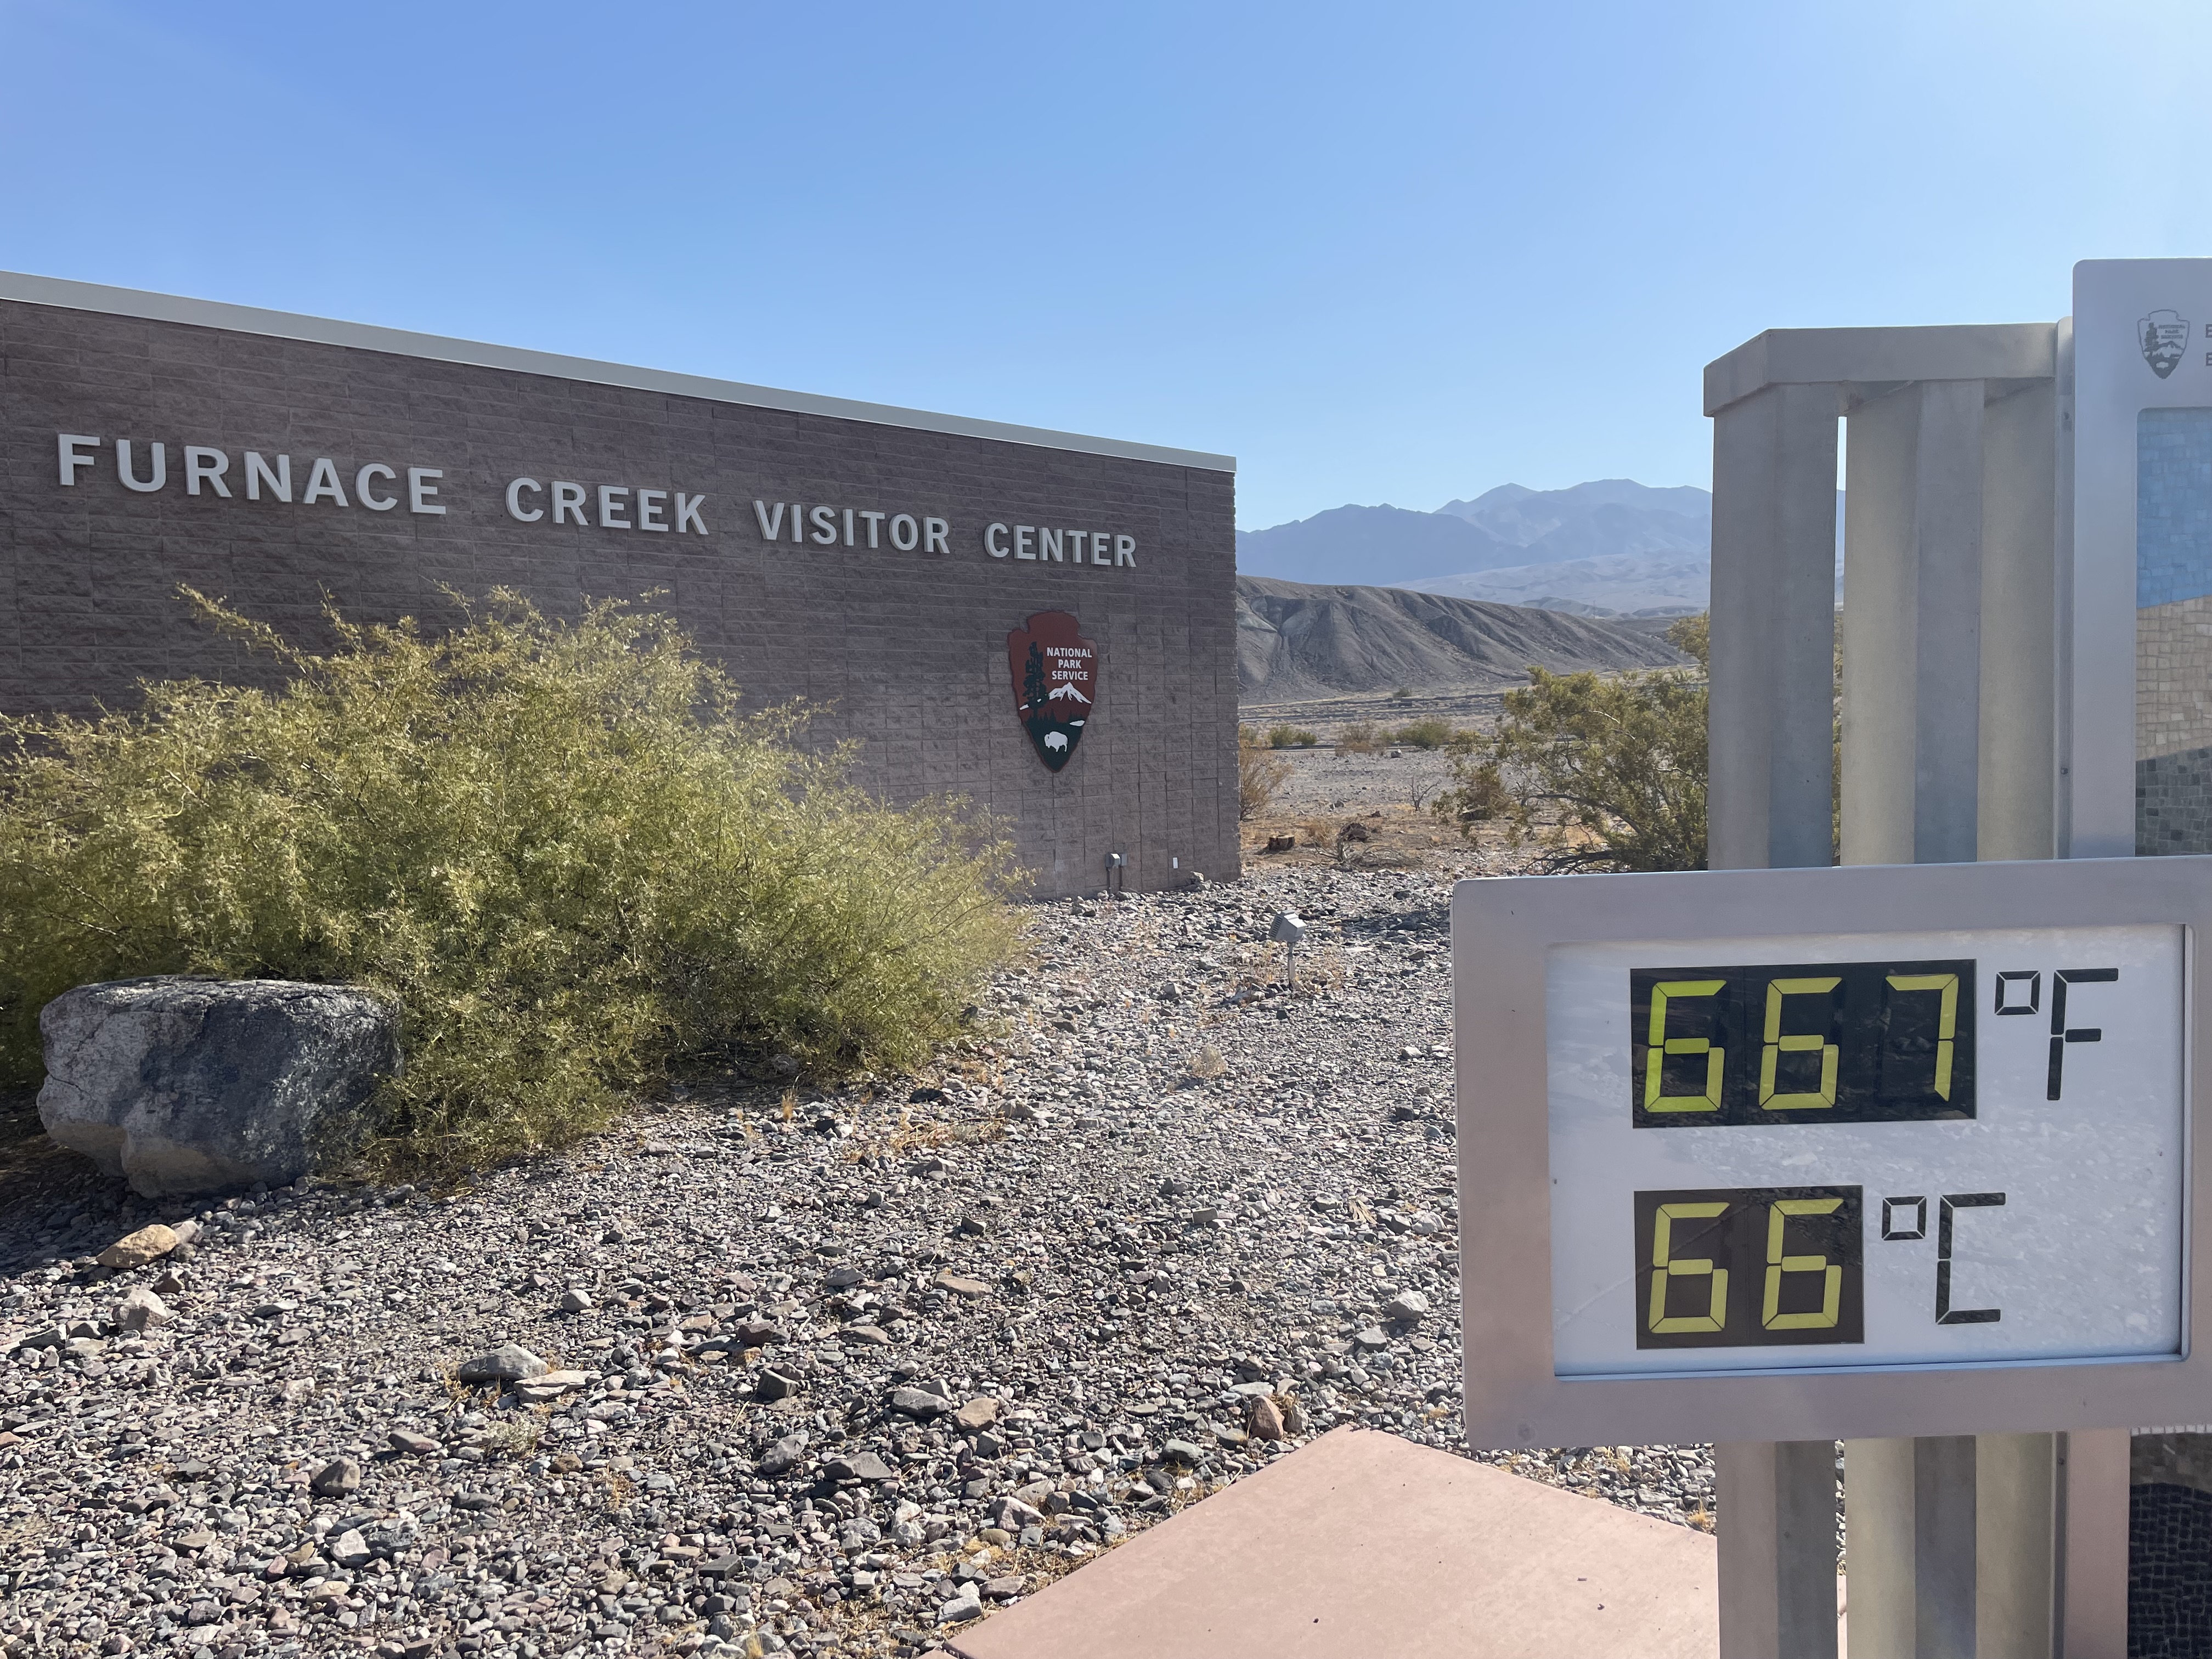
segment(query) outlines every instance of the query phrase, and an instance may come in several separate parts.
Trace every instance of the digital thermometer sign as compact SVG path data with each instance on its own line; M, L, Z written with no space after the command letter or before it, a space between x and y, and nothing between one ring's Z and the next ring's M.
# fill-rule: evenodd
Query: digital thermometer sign
M1689 965L1644 943L1557 945L1548 951L1546 1002L1555 1367L1561 1376L2175 1354L2182 1340L2183 929L2152 926L1801 935L1708 941Z
M2194 913L2212 901L2212 860L1514 879L1462 884L1455 904L1468 1416L1497 1443L1617 1443L1632 1437L1619 1421L1536 1429L1543 1416L1583 1419L1602 1396L1665 1420L1643 1440L1747 1437L1723 1405L1733 1395L1794 1420L1765 1439L1992 1431L2012 1398L2063 1397L2023 1412L2018 1427L2101 1426L2188 1417L2120 1405L2118 1395L2163 1394L2190 1362ZM1987 1406L1974 1420L1966 1376L1979 1376ZM1525 1249L1540 1211L1541 1261ZM2100 1407L2084 1376L2116 1393Z

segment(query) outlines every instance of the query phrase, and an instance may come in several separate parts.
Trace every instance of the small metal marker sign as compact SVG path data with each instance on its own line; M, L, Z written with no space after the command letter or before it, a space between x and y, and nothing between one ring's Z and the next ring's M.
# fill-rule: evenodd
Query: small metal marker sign
M2207 1143L2191 1034L2206 1011L2194 942L2212 919L2212 858L2169 858L1464 881L1454 895L1468 1434L1480 1447L1808 1439L2046 1430L2200 1419L2212 1392L2212 1358L2192 1352L2191 1332L2212 1284L2206 1229L2191 1224Z
M1295 912L1287 911L1277 914L1272 924L1269 937L1272 941L1284 944L1286 947L1287 978L1290 986L1295 987L1295 955L1297 945L1305 938L1306 926Z

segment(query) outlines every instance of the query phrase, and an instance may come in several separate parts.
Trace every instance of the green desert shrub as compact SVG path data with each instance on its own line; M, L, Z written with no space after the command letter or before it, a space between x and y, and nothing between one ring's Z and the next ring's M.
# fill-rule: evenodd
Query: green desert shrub
M1310 731L1286 725L1279 725L1271 728L1267 734L1267 745L1272 748L1309 748L1316 746L1319 741L1318 735Z
M1399 727L1391 740L1402 745L1427 750L1441 749L1453 742L1455 733L1448 721L1437 716L1426 716Z
M370 1155L388 1166L453 1170L569 1139L604 1122L625 1094L668 1074L750 1056L786 1057L811 1076L910 1067L957 1030L973 988L1016 947L1012 850L996 830L948 799L890 808L848 782L848 752L811 753L797 744L799 711L739 715L734 688L665 618L605 601L562 622L498 592L447 633L331 620L337 648L313 654L193 593L202 618L277 656L284 679L270 691L188 680L147 686L142 707L86 720L47 717L0 727L0 1064L16 1079L39 1074L38 1011L51 997L77 983L163 972L356 982L391 996L402 1009L405 1073L383 1087L384 1126Z
M1451 744L1454 787L1438 793L1431 810L1471 836L1481 823L1503 823L1513 843L1538 842L1540 868L1557 872L1695 870L1705 866L1707 758L1706 625L1702 615L1674 623L1666 636L1695 666L1601 676L1588 672L1562 675L1532 667L1530 685L1504 693L1501 715L1492 732L1457 733Z

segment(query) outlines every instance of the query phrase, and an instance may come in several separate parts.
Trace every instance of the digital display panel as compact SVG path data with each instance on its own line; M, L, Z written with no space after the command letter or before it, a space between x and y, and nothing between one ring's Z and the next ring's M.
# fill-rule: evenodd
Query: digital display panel
M2175 926L2052 928L1553 945L1545 956L1554 1373L1565 1378L2172 1356L2182 1352L2185 933Z
M1897 962L1634 969L1628 974L1632 1048L1629 1091L1633 1120L1639 1127L1664 1127L1698 1124L1805 1123L1973 1118L1975 1115L1976 963L1971 958Z

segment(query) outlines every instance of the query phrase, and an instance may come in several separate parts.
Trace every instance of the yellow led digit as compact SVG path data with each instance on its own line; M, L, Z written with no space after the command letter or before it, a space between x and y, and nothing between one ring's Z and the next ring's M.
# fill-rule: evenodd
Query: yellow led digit
M1929 975L1890 975L1886 981L1892 989L1905 992L1940 991L1941 994L1934 1090L1939 1099L1950 1099L1957 1021L1960 981L1957 974L1933 974Z
M1778 978L1768 982L1758 1103L1763 1109L1778 1111L1833 1108L1837 1096L1839 1049L1819 1034L1783 1035L1780 1029L1785 997L1829 994L1841 982L1839 977ZM1821 1054L1820 1088L1815 1091L1777 1093L1778 1063L1780 1054L1816 1051Z
M1721 1215L1728 1206L1723 1201L1660 1204L1655 1216L1651 1283L1648 1317L1650 1332L1659 1334L1694 1332L1716 1334L1723 1328L1726 1315L1728 1270L1716 1267L1711 1258L1672 1259L1671 1229L1674 1220L1704 1219ZM1674 1278L1710 1276L1711 1283L1708 1313L1702 1316L1668 1316L1668 1291Z
M1776 1200L1771 1204L1762 1309L1762 1328L1768 1330L1832 1328L1838 1322L1843 1269L1821 1255L1784 1255L1784 1231L1788 1217L1831 1214L1840 1207L1843 1199L1834 1198ZM1784 1274L1814 1273L1825 1274L1822 1307L1816 1312L1783 1314L1778 1310Z
M1669 1000L1713 997L1724 988L1723 979L1661 981L1652 984L1643 1109L1652 1113L1719 1112L1726 1050L1705 1037L1668 1037L1666 1031ZM1705 1086L1703 1095L1669 1096L1663 1092L1662 1066L1666 1056L1700 1054L1707 1055Z

